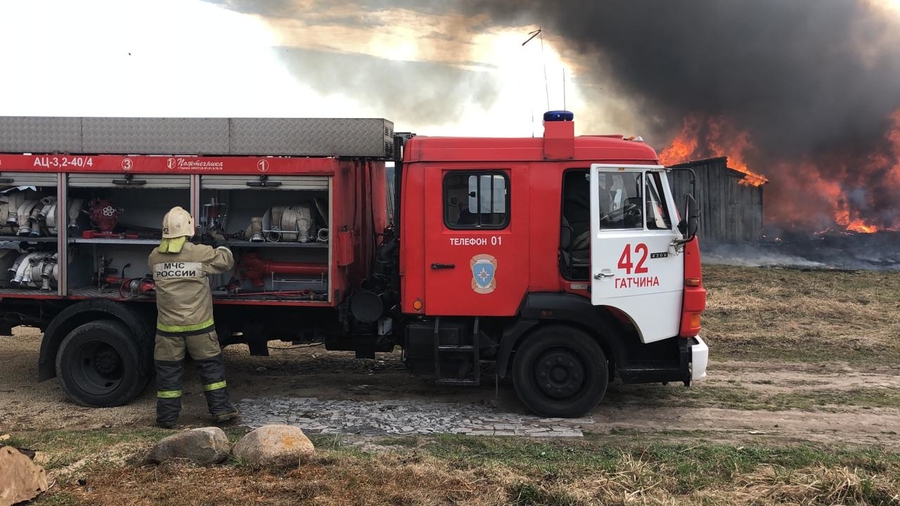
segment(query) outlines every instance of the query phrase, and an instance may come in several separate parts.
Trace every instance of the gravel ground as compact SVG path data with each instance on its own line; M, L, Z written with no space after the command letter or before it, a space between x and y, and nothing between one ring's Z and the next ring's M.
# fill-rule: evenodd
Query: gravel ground
M300 426L306 431L328 434L389 435L439 434L444 433L477 435L551 437L575 437L583 435L580 425L595 423L591 418L573 419L543 418L507 413L500 413L494 408L486 405L402 400L368 401L346 401L320 400L316 398L299 398L272 397L260 399L242 399L239 404L244 413L243 424L254 428L267 424L286 424Z

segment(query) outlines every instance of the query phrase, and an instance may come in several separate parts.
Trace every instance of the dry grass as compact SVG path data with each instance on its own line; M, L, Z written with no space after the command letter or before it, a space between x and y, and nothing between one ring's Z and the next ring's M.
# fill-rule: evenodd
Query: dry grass
M704 315L704 335L711 343L712 359L760 360L774 358L791 361L839 361L895 364L900 350L900 272L882 271L836 272L773 268L750 268L710 265L704 267L704 282L708 290L708 308Z
M87 478L84 486L69 486L62 490L76 504L109 505L150 505L167 504L190 505L245 504L286 505L303 504L339 505L398 504L444 504L448 502L464 502L470 504L501 504L506 502L506 495L500 479L487 473L449 469L432 457L417 455L386 455L376 458L344 455L334 456L326 453L292 471L281 472L235 467L201 467L177 463L154 467L134 467L111 470Z
M511 504L558 505L607 504L900 504L900 455L875 451L826 450L807 446L771 449L708 445L703 446L616 444L592 440L570 443L453 437L383 440L391 449L376 455L347 448L320 451L317 457L293 470L280 471L255 469L234 465L207 467L175 462L159 466L139 465L85 469L80 480L65 483L39 499L37 505L213 505L217 504L416 505L460 504L483 505Z
M900 500L900 494L896 492L897 483L888 476L863 472L845 467L834 468L818 467L789 471L773 466L761 466L756 472L738 478L732 497L741 503L771 504L897 504Z
M886 477L844 468L831 469L822 467L787 470L781 467L764 465L749 473L735 475L734 480L725 487L719 486L690 491L684 494L673 494L672 477L648 469L649 463L634 460L625 470L611 475L595 477L575 485L576 497L581 504L644 504L667 505L696 504L737 505L802 504L838 504L842 505L895 504L900 500L895 483ZM655 482L648 482L647 475L657 478Z

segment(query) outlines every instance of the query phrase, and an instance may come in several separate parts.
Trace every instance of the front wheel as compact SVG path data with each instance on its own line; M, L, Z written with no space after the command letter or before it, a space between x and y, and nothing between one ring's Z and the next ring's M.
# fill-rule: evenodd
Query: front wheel
M563 325L551 325L539 329L527 337L516 351L513 366L513 382L517 393L523 404L538 415L550 417L576 417L583 416L597 405L604 395L608 384L608 366L606 357L598 343L584 331Z
M135 337L126 325L116 320L99 320L76 327L62 341L56 357L56 371L61 386L68 396L79 405L93 407L110 407L123 405L137 396L147 385L151 375L142 373L146 368L142 362L144 356Z

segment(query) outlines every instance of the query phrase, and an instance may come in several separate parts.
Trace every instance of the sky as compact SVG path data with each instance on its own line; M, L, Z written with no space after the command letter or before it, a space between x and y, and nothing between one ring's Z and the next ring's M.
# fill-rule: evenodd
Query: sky
M479 135L528 136L541 134L540 115L549 108L579 110L585 105L553 44L544 36L522 45L536 26L515 26L481 30L470 28L469 19L436 10L431 14L418 2L416 10L375 4L362 7L348 2L238 2L187 0L0 0L0 73L0 116L304 117L379 117L395 121L395 129L433 135Z

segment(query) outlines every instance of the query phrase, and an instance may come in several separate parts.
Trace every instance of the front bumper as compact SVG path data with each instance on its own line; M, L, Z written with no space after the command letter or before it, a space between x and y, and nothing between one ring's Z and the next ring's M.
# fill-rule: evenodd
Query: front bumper
M696 381L705 378L707 374L706 371L708 363L709 349L705 342L698 336L692 338L697 342L690 346L691 354L691 380Z

